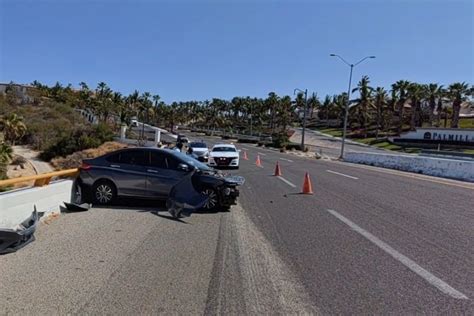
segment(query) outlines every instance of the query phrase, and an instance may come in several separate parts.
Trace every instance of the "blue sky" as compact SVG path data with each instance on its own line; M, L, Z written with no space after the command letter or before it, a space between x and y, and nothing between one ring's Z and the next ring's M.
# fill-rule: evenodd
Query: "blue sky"
M136 89L161 95L165 101L219 98L249 95L263 97L270 91L291 95L295 87L315 91L321 96L346 91L349 68L336 59L329 57L332 52L340 54L350 61L355 61L367 55L377 55L376 59L363 63L354 70L354 81L358 81L362 75L368 75L373 86L388 86L396 80L403 79L425 83L432 82L447 84L456 81L474 82L474 14L472 1L418 1L238 1L115 1L111 0L93 1L0 0L0 82L28 83L35 80L52 85L57 81L76 86L83 80L93 87L100 81L105 81L114 89L126 94Z

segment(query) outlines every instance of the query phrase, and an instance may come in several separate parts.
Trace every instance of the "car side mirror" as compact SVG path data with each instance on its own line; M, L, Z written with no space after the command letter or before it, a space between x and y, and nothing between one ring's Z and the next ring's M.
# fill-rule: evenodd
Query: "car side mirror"
M239 152L241 152L241 149L236 150Z
M177 168L178 170L186 172L190 171L190 169L188 165L184 163L180 163Z

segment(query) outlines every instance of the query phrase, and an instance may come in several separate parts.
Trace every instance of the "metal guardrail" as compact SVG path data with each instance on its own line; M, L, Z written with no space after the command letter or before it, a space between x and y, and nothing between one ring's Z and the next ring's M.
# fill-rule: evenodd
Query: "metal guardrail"
M79 168L73 168L75 169L70 169L41 174L32 176L19 177L5 180L0 180L0 187L8 186L19 183L34 181L33 186L38 187L44 186L49 184L52 178L61 176L76 177L79 172Z

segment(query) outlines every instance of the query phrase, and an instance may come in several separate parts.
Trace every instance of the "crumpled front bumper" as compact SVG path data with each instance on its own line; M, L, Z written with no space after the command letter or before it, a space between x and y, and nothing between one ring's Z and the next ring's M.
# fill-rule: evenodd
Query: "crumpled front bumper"
M39 218L38 214L35 207L35 209L31 216L24 221L20 224L18 229L0 229L0 254L12 253L22 248L28 244L35 240L34 235Z

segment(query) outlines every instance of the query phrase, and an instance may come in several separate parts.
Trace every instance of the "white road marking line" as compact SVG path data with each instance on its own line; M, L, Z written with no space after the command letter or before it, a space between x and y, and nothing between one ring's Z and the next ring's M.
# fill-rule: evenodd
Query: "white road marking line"
M431 273L420 266L415 262L402 254L378 238L343 216L333 210L326 210L331 214L346 224L352 229L383 250L395 259L417 274L442 292L457 299L468 299L468 297Z
M326 170L327 172L335 174L346 177L353 179L354 179L358 180L359 178L351 176L341 173L330 170Z
M267 154L259 152L256 152L259 154L263 156L266 156Z
M289 159L283 158L279 158L282 160L290 162L292 162L294 161Z
M278 178L290 186L294 188L297 186L295 185L286 179L280 176L277 176L277 178Z
M434 176L424 175L407 172L390 169L379 167L350 163L335 161L330 161L331 163L342 164L350 167L364 169L377 172L400 176L409 178L431 182L453 186L474 190L474 185L466 183L465 185L460 181L454 182L457 180L453 180L442 178L438 178Z

